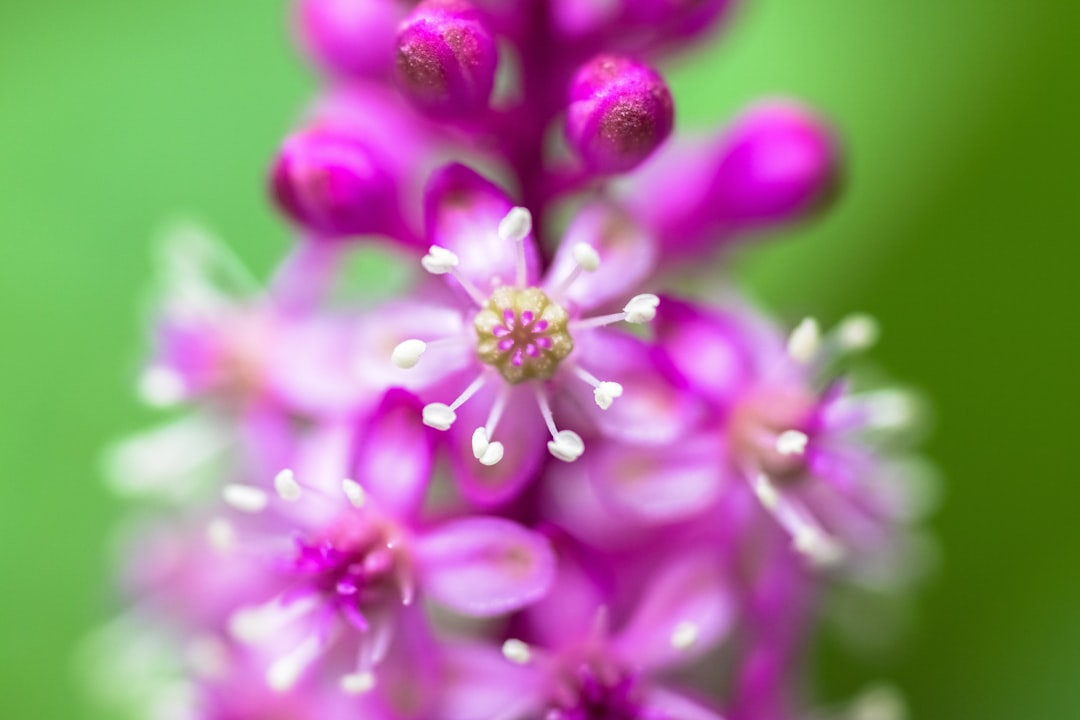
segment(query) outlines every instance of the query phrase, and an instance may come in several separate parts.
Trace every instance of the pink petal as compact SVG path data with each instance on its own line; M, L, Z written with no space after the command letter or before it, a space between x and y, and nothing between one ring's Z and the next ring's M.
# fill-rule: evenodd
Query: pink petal
M566 296L580 308L594 308L613 301L626 301L654 269L657 252L655 240L627 214L616 206L597 202L582 209L574 219L566 232L552 265L545 278L545 288L554 289L578 266L573 257L574 247L580 243L591 246L600 257L600 266L594 273L583 272L571 285Z
M571 358L602 381L615 381L623 386L623 394L606 410L600 409L593 400L591 390L577 379L571 381L579 384L570 393L599 430L608 437L630 443L667 444L682 436L701 416L703 409L700 399L683 386L683 382L663 352L638 338L623 332L601 329L575 335L576 348Z
M515 243L502 240L498 235L499 224L513 205L508 196L498 187L464 165L454 164L435 172L427 187L425 199L425 224L429 243L447 248L457 254L459 261L458 271L486 294L499 284L515 285L517 252ZM535 243L531 236L525 240L529 284L535 284L538 264Z
M378 409L358 430L352 478L371 494L379 506L398 519L415 518L420 511L429 483L433 461L433 443L429 432L422 422L422 405L416 397L402 390L392 388L385 395Z
M719 566L719 561L708 553L679 557L651 579L632 618L613 641L617 653L628 661L649 669L685 664L706 652L727 634L735 618L735 604ZM680 646L676 639L687 624L693 626L693 642Z
M545 687L544 678L535 665L521 666L508 661L495 646L474 644L451 644L445 648L442 670L443 687L440 699L438 716L443 720L475 720L482 718L530 717L541 711Z
M471 440L475 428L485 426L496 395L503 387L501 380L491 383L458 410L458 419L449 433L451 470L456 483L463 495L474 504L483 507L493 507L504 504L519 495L533 478L547 455L546 444L550 438L538 410L530 386L511 387L505 410L490 439L504 443L504 457L494 466L484 466L473 456Z
M719 437L712 433L700 433L667 446L638 446L607 442L594 443L590 448L588 463L589 478L603 502L623 514L652 523L659 523L685 519L700 514L714 504L723 488L726 477L724 457Z
M681 694L663 688L651 688L646 691L642 704L645 716L652 717L670 718L680 720L725 720L721 714Z
M426 533L418 540L416 551L423 587L436 600L463 614L480 617L499 615L517 610L541 598L548 592L554 577L555 561L550 545L546 538L511 521L492 517L474 517L445 523Z
M653 326L658 344L664 349L674 365L694 390L716 405L728 406L738 392L744 390L753 369L750 354L751 336L733 316L709 312L695 305L664 296L661 301Z

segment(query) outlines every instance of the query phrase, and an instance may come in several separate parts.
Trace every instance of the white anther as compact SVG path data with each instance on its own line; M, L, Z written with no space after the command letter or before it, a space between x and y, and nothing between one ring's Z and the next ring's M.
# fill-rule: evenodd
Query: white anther
M353 480L347 478L342 480L342 488L347 498L354 507L361 508L366 504L366 493L360 484Z
M553 456L565 462L574 462L584 453L584 443L582 439L576 432L569 430L562 430L557 433L552 440L547 443L548 450Z
M584 271L591 273L596 271L600 265L600 258L596 250L591 246L585 243L577 243L572 249L572 254L575 261Z
M867 423L874 428L886 430L903 428L911 424L917 414L917 404L915 399L909 394L901 390L886 389L869 393L855 397L862 402L867 414Z
M206 536L209 543L214 549L220 552L228 552L235 546L236 538L235 528L224 518L218 517L211 520L208 524L206 530Z
M786 430L778 435L775 444L776 451L783 455L804 455L808 442L808 436L803 432L796 430Z
M778 491L765 475L757 475L753 482L753 488L758 499L765 508L770 511L774 511L778 506L780 499Z
M842 348L848 351L863 351L875 344L880 335L880 328L874 317L864 314L854 314L841 321L836 331L836 336Z
M532 228L532 220L531 213L526 208L518 206L512 208L500 222L498 228L498 236L505 241L521 242L528 236Z
M421 259L421 263L424 269L431 274L440 275L449 273L458 265L459 261L458 256L450 250L433 244L429 249L428 254Z
M671 636L670 641L673 648L680 650L686 650L696 644L700 635L700 629L698 625L692 622L687 621L683 621L677 624Z
M275 489L280 497L287 502L295 502L299 500L302 494L302 490L294 475L293 471L289 469L284 469L278 473L274 480Z
M507 639L502 646L502 653L506 659L516 664L523 665L528 664L532 658L530 645L518 639Z
M422 413L422 420L424 424L438 430L445 431L449 429L456 420L456 414L450 406L442 403L431 403L424 407Z
M500 462L503 457L505 448L501 442L491 442L485 427L478 427L474 432L472 439L472 449L475 457L485 466L492 466Z
M896 689L888 686L878 685L863 691L850 705L848 716L849 720L905 720L909 715L903 698Z
M640 324L649 322L655 318L656 313L660 300L655 294L640 294L635 296L627 303L623 309L626 314L625 320L630 323L635 324Z
M186 388L182 377L175 371L168 367L154 366L146 369L139 378L138 385L138 392L141 399L146 403L154 407L166 407L174 405L184 398Z
M605 381L600 383L594 390L594 398L597 405L604 410L610 408L615 398L622 397L623 391L622 385L616 382Z
M816 320L808 317L803 320L794 330L789 337L787 347L788 355L798 362L806 364L812 361L816 356L820 347L821 337L820 328Z
M298 647L274 662L267 671L266 678L267 684L273 691L284 692L292 688L299 679L302 673L321 652L323 640L317 636L311 636L302 642Z
M375 687L376 681L374 674L370 671L364 671L345 675L341 678L340 685L343 691L350 694L363 694L369 692Z
M250 485L228 484L222 490L222 496L225 502L234 508L242 512L254 514L261 512L268 506L269 496L261 489Z
M416 339L408 339L398 344L392 352L391 357L393 364L399 368L406 369L410 369L416 366L427 348L427 344L423 341Z

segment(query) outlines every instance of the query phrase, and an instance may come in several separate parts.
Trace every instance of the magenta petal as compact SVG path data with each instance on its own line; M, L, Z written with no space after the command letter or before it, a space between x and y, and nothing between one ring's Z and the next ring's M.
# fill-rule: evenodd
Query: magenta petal
M687 390L663 352L638 338L618 331L600 329L577 334L574 358L581 366L603 381L615 381L623 386L623 394L606 410L600 409L587 389L572 395L580 397L582 409L601 432L610 438L630 443L667 444L683 436L700 417L703 410L701 400Z
M443 720L475 720L479 718L531 717L542 710L545 686L535 666L522 666L510 662L493 646L476 644L449 644L443 653L442 676L443 683L438 716Z
M315 415L342 415L351 414L368 402L369 395L364 380L355 370L355 359L360 351L353 322L342 318L304 318L284 321L278 325L274 340L274 352L268 359L268 380L275 395L293 409Z
M672 363L695 391L713 403L722 407L729 405L737 394L745 389L753 369L749 350L753 341L746 328L742 327L733 317L709 312L695 305L665 296L661 300L653 326L657 341L666 352Z
M581 274L570 287L565 295L580 308L589 309L617 300L624 301L652 272L656 261L657 247L654 239L626 213L616 206L597 202L582 209L575 217L565 234L552 265L547 274L545 284L549 288L558 287L577 266L573 256L574 247L582 243L593 248L600 258L600 267L594 272Z
M413 518L419 513L429 482L433 460L433 443L429 432L422 422L422 406L418 398L402 390L392 388L385 395L378 409L358 430L352 477L373 497L380 507L399 519Z
M719 437L712 433L702 433L680 440L670 446L637 446L608 442L592 444L588 461L589 478L606 505L622 513L650 523L658 523L686 519L700 514L714 504L723 489L726 473Z
M515 243L502 240L498 234L499 224L514 205L508 196L497 186L464 165L453 164L435 172L427 186L424 201L427 238L430 244L442 246L456 253L460 262L458 269L463 276L474 283L482 292L489 292L498 284L515 285L517 252ZM534 241L531 235L525 241L529 284L536 283L538 259Z
M735 617L735 604L716 559L707 553L677 558L651 578L633 617L613 641L620 656L645 668L657 668L688 663L707 651L727 634ZM679 639L687 640L692 635L692 641L680 644Z
M445 523L426 533L417 541L416 551L424 589L436 600L463 614L480 617L499 615L517 610L541 598L548 592L554 578L555 560L548 539L509 520L490 517L474 517Z
M472 454L472 435L476 428L485 426L497 392L503 391L502 382L490 384L458 410L458 420L449 432L451 471L462 494L474 504L483 507L493 507L508 502L518 495L531 480L547 455L546 442L550 439L529 386L510 387L506 409L491 439L503 443L505 455L498 464L491 466L482 465Z
M646 691L642 704L643 716L651 718L676 718L680 720L725 720L721 714L681 694L660 688L650 688Z

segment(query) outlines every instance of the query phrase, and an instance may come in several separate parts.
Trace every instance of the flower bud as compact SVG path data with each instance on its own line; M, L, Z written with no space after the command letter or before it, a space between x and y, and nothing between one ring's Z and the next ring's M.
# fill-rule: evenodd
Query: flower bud
M641 163L667 138L673 128L674 110L672 97L662 77L649 67L623 57L602 54L582 66L571 82L566 132L570 146L589 169L601 173L616 173L628 171Z
M776 101L759 105L746 113L727 134L716 162L708 193L712 213L723 222L775 222L793 219L816 207L832 189L836 173L836 150L830 129L809 111L793 103Z
M428 0L417 7L401 27L397 37L397 80L402 92L425 112L456 117L468 116L486 108L493 88L498 55L494 38L484 26L477 11L469 4L460 0Z
M284 142L273 167L270 180L273 194L280 208L299 224L324 238L340 238L345 236L385 232L394 227L397 219L397 199L395 182L378 157L367 145L355 138L338 132L324 129L311 129L294 134Z
M393 66L395 31L404 14L396 0L300 0L296 9L296 24L301 44L314 61L331 74L348 77L377 77L387 75Z

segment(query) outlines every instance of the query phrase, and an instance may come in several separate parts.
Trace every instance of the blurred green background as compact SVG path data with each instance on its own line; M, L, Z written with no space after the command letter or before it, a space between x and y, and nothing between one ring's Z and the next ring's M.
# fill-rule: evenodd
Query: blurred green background
M1080 160L1076 4L1031 0L753 0L722 42L706 48L671 74L683 127L713 124L759 94L790 93L820 106L840 127L848 144L849 184L838 206L824 219L741 255L740 276L759 297L790 319L808 311L833 321L850 309L869 310L882 320L886 334L876 356L896 375L932 395L939 421L927 448L948 478L946 503L933 524L945 552L940 572L919 598L911 632L890 654L854 659L827 635L816 658L823 697L840 697L873 679L898 683L919 720L1080 718L1080 539L1076 532L1080 487L1075 469L1078 359L1076 336ZM315 84L290 48L283 1L1 0L0 16L0 310L3 314L0 397L0 718L100 718L76 687L70 653L78 638L111 613L106 539L121 509L102 489L97 462L103 444L145 423L129 388L141 344L136 310L150 277L149 238L165 219L190 211L206 219L259 271L266 271L290 242L264 201L262 175L268 157Z

